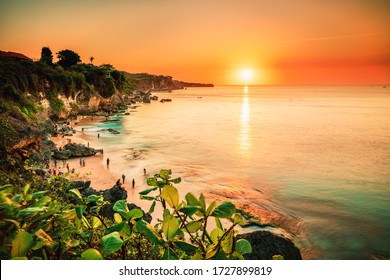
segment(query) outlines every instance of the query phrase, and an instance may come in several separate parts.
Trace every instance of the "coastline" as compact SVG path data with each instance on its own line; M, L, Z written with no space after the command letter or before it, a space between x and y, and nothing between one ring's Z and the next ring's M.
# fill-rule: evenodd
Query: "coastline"
M66 161L65 166L61 161L57 164L63 168L65 168L67 162L70 169L75 168L75 173L67 176L72 181L80 180L81 181L91 181L90 187L98 191L106 190L112 188L116 183L118 179L122 180L120 172L107 165L106 161L109 155L104 153L104 150L103 153L98 153L94 155L82 158L85 160L85 166L80 166L80 158L71 158ZM66 136L65 138L57 137L49 137L49 139L53 141L58 148L64 146L70 139L71 143L88 145L93 148L100 149L98 138L92 138L83 133L82 126L89 125L94 125L105 118L103 117L83 117L71 122L72 127L77 131L71 136ZM122 186L127 192L127 203L133 203L140 207L146 212L148 211L151 204L150 201L140 199L138 193L142 190L138 188L132 188L131 177L126 177L125 182ZM156 211L160 212L157 206Z

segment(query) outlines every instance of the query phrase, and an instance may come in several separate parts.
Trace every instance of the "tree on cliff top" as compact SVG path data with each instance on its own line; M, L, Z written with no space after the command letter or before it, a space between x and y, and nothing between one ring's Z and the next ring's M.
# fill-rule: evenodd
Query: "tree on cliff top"
M41 51L41 57L40 61L48 65L53 65L53 55L51 49L48 47L43 47Z
M61 66L65 68L67 68L77 64L77 63L81 62L80 56L75 52L71 50L66 49L66 50L59 51L57 54L57 58L60 60L57 63Z

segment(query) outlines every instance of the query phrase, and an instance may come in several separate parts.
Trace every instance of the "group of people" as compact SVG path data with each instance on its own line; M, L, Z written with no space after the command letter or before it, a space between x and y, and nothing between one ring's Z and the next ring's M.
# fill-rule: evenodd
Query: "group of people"
M125 182L126 177L123 173L121 177L122 179L123 180L119 179L117 180L116 185L119 186L124 189L124 187L122 186ZM135 180L133 177L132 182L132 187L134 190L135 186ZM107 163L107 167L109 164L110 160L108 157L106 161ZM144 167L143 172L144 170L144 176L146 176L146 170Z

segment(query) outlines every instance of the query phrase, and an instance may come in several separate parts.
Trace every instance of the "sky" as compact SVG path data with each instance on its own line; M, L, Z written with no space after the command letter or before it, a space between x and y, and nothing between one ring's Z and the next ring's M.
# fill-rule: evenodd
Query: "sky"
M179 0L69 0L63 1L41 0L0 0L0 50L18 52L39 60L42 47L49 47L54 55L61 50L70 49L78 53L84 63L89 63L89 58L94 56L93 65L111 64L117 69L133 73L147 73L171 76L175 79L190 82L213 83L217 85L236 84L288 84L390 84L390 0L384 0L236 0L199 0L195 1Z

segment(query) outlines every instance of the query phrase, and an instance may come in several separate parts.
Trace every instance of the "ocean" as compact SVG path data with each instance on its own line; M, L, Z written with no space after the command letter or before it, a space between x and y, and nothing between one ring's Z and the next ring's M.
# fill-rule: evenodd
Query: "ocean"
M213 88L191 88L165 93L156 93L160 98L171 98L173 102L142 104L129 110L130 115L116 117L117 121L86 126L85 133L93 138L100 131L99 148L104 148L104 155L110 157L110 171L136 180L136 192L147 188L143 172L144 167L151 176L161 169L171 169L174 177L181 177L183 181L177 185L182 195L188 192L203 193L208 199L229 200L256 217L271 230L290 237L301 250L304 259L373 259L390 258L390 88L380 86L218 86ZM121 134L113 134L103 131L108 128L117 129Z

